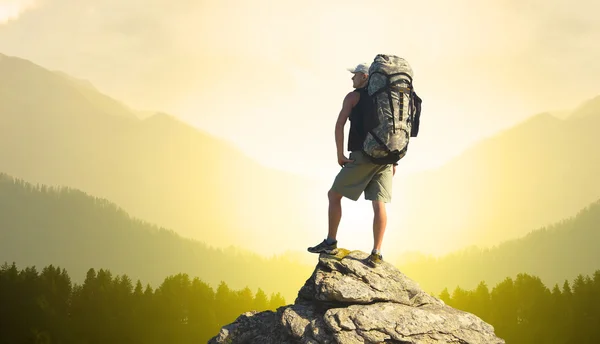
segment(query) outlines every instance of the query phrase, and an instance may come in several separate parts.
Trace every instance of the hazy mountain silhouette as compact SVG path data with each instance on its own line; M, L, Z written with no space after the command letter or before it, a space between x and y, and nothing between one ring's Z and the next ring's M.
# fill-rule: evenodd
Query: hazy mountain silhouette
M36 183L71 186L99 197L108 198L135 216L213 245L240 245L258 252L276 242L290 241L303 237L308 228L315 228L314 219L304 215L314 213L310 199L326 193L322 190L314 190L315 184L307 179L261 166L227 142L202 132L164 113L157 113L143 120L121 103L96 91L90 83L47 70L23 59L0 55L0 171Z
M600 136L596 133L600 125L600 96L583 104L563 120L546 113L536 115L519 124L473 146L451 161L438 169L410 176L403 183L402 199L393 206L401 215L402 230L418 236L416 247L426 246L447 252L471 245L490 245L521 236L535 228L553 223L569 216L600 197L600 155L596 153L600 144Z
M557 283L561 287L565 280L573 280L580 274L592 274L600 268L600 252L597 248L600 238L600 199L582 209L577 214L548 226L534 230L521 238L508 241L494 247L484 249L473 247L454 252L438 259L417 254L398 264L400 270L416 281L426 290L437 294L446 286L451 292L457 286L468 289L473 289L483 280L490 286L500 282L508 276L515 276L520 273L536 275L550 288Z
M570 116L571 119L583 119L592 117L596 117L600 116L600 95L584 103L573 111Z
M44 267L51 264L66 269L74 282L82 283L89 269L108 269L114 274L127 274L133 281L140 279L144 285L149 282L155 289L167 276L183 273L202 279L216 289L220 282L225 281L232 289L240 289L248 286L252 290L262 289L269 294L279 292L288 300L293 300L312 267L300 263L291 255L284 254L268 258L233 247L218 250L200 242L182 237L169 229L161 228L130 216L122 209L108 200L91 196L79 190L63 187L62 188L34 185L4 174L0 174L0 264L14 262L21 268L28 266Z
M126 105L99 92L91 82L87 80L78 79L67 74L61 71L55 71L54 73L61 76L70 81L70 86L75 87L78 92L84 97L96 108L108 115L119 116L132 119L138 117L136 111L126 106Z
M30 181L53 185L67 185L113 201L134 216L214 245L234 244L260 252L272 249L274 242L292 242L305 239L307 229L323 228L327 225L308 215L326 211L315 206L314 197L324 197L326 190L316 188L320 184L299 176L263 167L244 155L230 143L202 132L166 114L130 111L125 105L96 91L90 83L44 69L26 60L0 55L0 171ZM600 155L595 154L600 138L595 132L600 124L600 97L586 102L570 114L559 119L547 113L537 115L472 147L440 168L402 179L396 200L388 208L398 220L390 223L390 231L410 231L416 247L423 247L433 251L450 252L472 244L491 245L520 236L531 230L565 218L600 197Z

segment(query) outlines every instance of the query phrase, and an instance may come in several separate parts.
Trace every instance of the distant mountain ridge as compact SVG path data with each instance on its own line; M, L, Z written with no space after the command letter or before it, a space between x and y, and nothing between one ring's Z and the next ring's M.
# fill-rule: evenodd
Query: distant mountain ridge
M402 181L403 187L399 202L391 205L397 210L401 229L406 229L416 236L414 243L415 247L428 247L431 252L450 252L470 245L489 246L524 235L531 230L558 221L571 215L600 197L600 155L596 153L600 144L600 136L596 133L600 125L600 97L596 97L581 106L563 120L546 113L538 114L473 146L440 168L408 177Z
M316 207L314 199L327 193L321 185L312 180L262 167L226 141L210 136L166 114L156 113L144 119L119 102L97 92L86 82L46 70L28 61L2 55L0 63L0 171L31 181L52 185L67 185L113 201L135 216L217 246L226 242L260 252L273 250L272 242L301 242L323 231L326 224L326 210ZM531 230L563 219L600 197L600 155L595 153L600 143L596 130L600 125L600 96L584 103L563 120L546 113L534 116L473 146L440 168L395 180L394 202L387 207L397 220L389 222L388 240L403 240L402 232L410 231L411 239L406 248L416 247L424 251L448 253L471 245L489 246L524 235Z
M585 102L571 113L570 118L574 119L581 118L587 118L597 116L599 112L600 108L600 95Z
M134 114L134 110L131 109L124 104L101 93L97 89L90 81L78 79L60 71L53 72L54 73L65 78L75 86L77 91L89 101L92 105L101 109L105 114L119 116L132 119L137 118Z
M123 104L98 92L89 84L60 73L51 72L28 61L3 55L0 62L0 171L36 183L68 186L111 200L135 216L174 230L183 235L201 240L216 246L239 245L255 251L272 252L274 241L298 240L305 237L307 231L318 227L317 221L306 214L314 213L313 205L307 201L324 192L316 189L311 180L261 166L226 141L202 132L167 114L158 112L142 120ZM261 239L268 235L272 240L267 242Z
M592 274L600 268L600 251L596 249L600 239L600 199L583 208L576 214L548 226L537 229L520 238L507 241L489 248L472 247L460 250L438 258L429 257L424 255L415 255L408 260L398 264L399 269L416 281L426 290L437 294L446 288L451 291L458 286L464 289L473 289L483 280L488 285L493 285L510 276L515 276L520 273L528 273L539 277L550 288L556 284L562 287L564 280L572 281L580 274Z
M167 276L184 273L207 282L215 289L223 280L233 289L249 287L253 290L260 288L269 293L281 293L287 300L294 299L297 291L304 281L303 275L310 273L311 267L299 262L290 255L284 254L267 258L236 247L218 249L197 241L184 238L169 229L161 228L131 216L109 200L91 196L79 190L37 185L0 173L0 264L15 262L18 267L35 266L40 268L51 264L66 269L76 282L82 283L88 269L108 269L115 275L127 274L133 281L140 280L144 285L149 282L155 289Z

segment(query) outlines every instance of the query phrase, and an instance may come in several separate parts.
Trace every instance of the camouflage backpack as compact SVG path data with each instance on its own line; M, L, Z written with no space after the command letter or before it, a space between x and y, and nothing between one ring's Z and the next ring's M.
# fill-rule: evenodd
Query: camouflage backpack
M395 163L405 156L410 138L418 135L422 99L418 97L413 88L412 82L413 72L407 61L397 56L378 54L369 68L369 76L367 91L373 102L371 110L365 116L365 129L367 133L363 146L364 153L376 164L391 164Z

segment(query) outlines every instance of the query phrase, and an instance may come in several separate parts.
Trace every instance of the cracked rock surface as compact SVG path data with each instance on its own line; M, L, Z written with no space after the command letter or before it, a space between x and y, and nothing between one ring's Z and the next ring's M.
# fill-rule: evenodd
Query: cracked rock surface
M243 313L232 323L223 327L217 336L210 339L209 344L281 344L304 343L316 344L341 343L420 343L503 344L504 340L495 336L493 327L472 314L449 307L440 300L422 291L419 286L386 261L374 269L366 264L367 252L341 250L337 256L321 254L317 265L313 273L300 290L294 304L282 307L275 311Z

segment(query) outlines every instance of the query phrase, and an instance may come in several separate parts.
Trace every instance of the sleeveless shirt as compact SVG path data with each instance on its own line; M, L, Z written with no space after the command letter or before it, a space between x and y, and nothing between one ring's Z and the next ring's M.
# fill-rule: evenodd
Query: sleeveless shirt
M364 116L367 112L370 105L369 98L366 87L355 89L355 92L360 92L360 98L357 104L353 108L349 117L351 123L349 131L348 144L348 148L349 152L362 150L364 141L366 137L365 125L364 120Z

